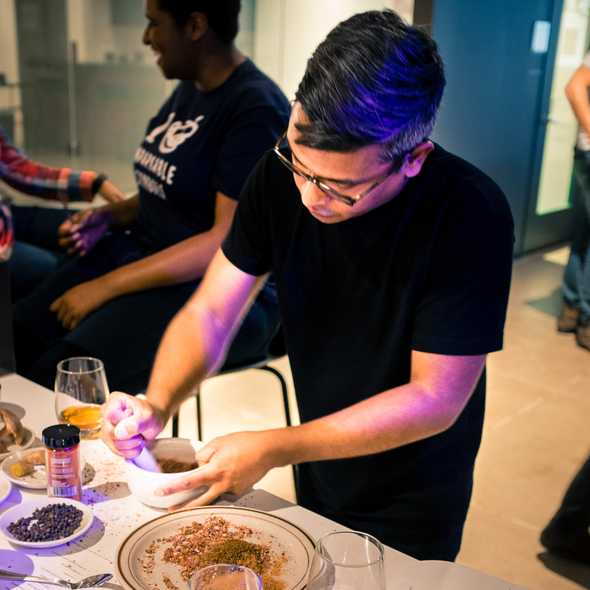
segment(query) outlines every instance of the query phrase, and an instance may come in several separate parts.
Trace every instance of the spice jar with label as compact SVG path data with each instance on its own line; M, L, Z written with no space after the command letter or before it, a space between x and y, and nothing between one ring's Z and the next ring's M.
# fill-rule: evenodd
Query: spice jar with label
M46 448L47 494L50 497L67 498L81 500L81 479L79 442L80 444L80 430L77 426L57 424L44 429L42 433L43 442Z

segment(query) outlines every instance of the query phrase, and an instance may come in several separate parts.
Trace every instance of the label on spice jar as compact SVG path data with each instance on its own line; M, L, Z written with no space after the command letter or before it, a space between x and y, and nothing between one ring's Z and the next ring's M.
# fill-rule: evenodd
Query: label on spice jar
M48 450L47 455L47 492L50 497L68 498L80 500L81 496L80 465L78 448L65 450Z

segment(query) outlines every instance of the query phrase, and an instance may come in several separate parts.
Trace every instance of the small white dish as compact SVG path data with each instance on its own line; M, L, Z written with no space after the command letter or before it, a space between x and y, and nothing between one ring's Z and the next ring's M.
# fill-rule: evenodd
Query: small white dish
M6 478L14 484L21 487L29 489L46 489L47 485L47 476L45 464L34 465L33 469L33 473L20 477L13 476L10 470L13 465L19 462L24 461L32 454L40 451L44 451L44 447L40 447L15 452L8 456L0 465L0 469Z
M61 498L41 498L28 501L10 508L0 516L0 531L11 543L25 547L41 549L56 547L74 540L88 531L92 524L94 516L92 510L87 506L80 502L73 500ZM37 508L41 508L53 504L62 504L60 503L71 505L83 512L81 523L74 533L66 537L49 541L36 542L22 541L15 538L8 530L8 526L13 523L24 517L30 517Z
M143 469L130 459L127 463L127 483L132 494L143 503L151 507L165 509L184 503L202 494L206 488L201 487L164 496L156 496L155 491L164 485L194 473L197 469L176 473L168 473L156 472ZM156 460L171 460L189 463L195 461L196 453L203 443L180 438L161 438L153 441L149 446L151 453Z
M7 457L11 454L17 451L27 449L33 444L35 437L32 431L25 427L23 427L24 433L24 442L20 445L13 444L8 447L8 451L4 452L0 452L0 463Z
M0 505L10 496L12 489L12 485L10 481L0 475Z

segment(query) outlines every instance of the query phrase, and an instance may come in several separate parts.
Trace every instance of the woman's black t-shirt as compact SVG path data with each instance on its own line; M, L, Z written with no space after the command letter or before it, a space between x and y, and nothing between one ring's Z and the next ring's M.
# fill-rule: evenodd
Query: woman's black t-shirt
M263 158L245 186L232 228L223 245L225 256L240 269L255 276L272 271L277 283L281 313L302 422L312 420L409 381L411 350L448 355L481 355L501 348L512 266L513 222L507 201L497 185L472 165L436 146L421 171L394 199L360 217L332 225L322 224L306 211L290 172L270 153ZM392 526L412 526L417 531L433 519L462 522L469 504L474 460L480 443L484 410L485 374L460 417L450 429L436 436L383 453L359 458L312 463L301 466L300 503L350 526L360 527L385 539Z

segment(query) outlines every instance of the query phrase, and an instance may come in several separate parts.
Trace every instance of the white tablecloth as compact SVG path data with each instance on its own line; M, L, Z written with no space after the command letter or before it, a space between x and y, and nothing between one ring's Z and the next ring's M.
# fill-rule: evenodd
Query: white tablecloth
M130 495L125 481L123 460L114 456L101 441L85 441L81 443L83 458L95 471L94 478L84 491L83 501L92 507L95 517L92 528L82 539L61 547L45 550L26 550L12 545L0 534L0 568L56 577L77 579L96 573L115 572L114 562L118 545L135 527L163 513L143 505ZM444 562L421 562L386 546L385 559L387 590L510 590L519 590L516 586L456 564ZM56 422L53 404L53 393L17 375L8 375L0 378L0 404L22 416L22 423L38 435L45 426ZM262 490L255 490L234 504L271 512L294 523L316 538L327 532L345 528L297 505L292 504ZM0 512L27 499L42 495L43 491L30 491L15 486L11 494L0 507ZM47 588L38 584L20 583L19 588L26 590ZM0 580L0 590L7 590L19 584ZM105 588L120 589L115 578Z

